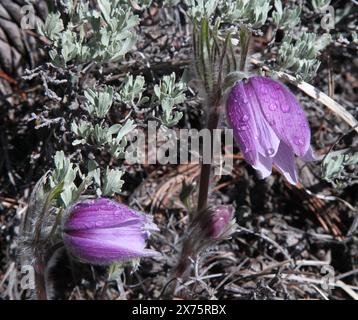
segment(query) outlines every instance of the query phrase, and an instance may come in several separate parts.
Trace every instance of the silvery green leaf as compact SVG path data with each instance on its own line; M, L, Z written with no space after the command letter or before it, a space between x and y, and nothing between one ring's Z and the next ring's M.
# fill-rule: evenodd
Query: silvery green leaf
M130 51L136 42L137 40L137 35L133 33L132 33L123 41L119 43L114 43L111 52L110 50L111 57L107 60L112 61L118 61L118 60L123 58L126 53Z
M122 125L120 124L116 124L112 125L110 128L109 126L108 133L111 135L118 133L122 127Z
M125 181L121 180L123 173L123 172L117 169L109 169L108 166L104 175L102 190L102 194L105 196L110 196L114 194L114 193L118 193L120 192L124 182Z
M323 178L327 181L332 183L335 185L339 185L344 186L344 182L349 181L351 177L349 174L345 174L345 168L348 166L356 166L357 169L358 161L358 152L357 148L353 148L349 149L345 149L328 153L324 159L322 165L322 172Z
M117 158L115 159L123 158L125 154L125 149L127 145L127 141L125 138L118 142L116 139L112 139L112 140L108 142L109 152L110 153L112 157Z
M77 189L76 184L75 186L74 181L79 171L78 167L70 162L69 158L66 158L63 151L58 151L55 155L54 160L55 164L55 168L52 172L50 180L50 184L53 188L58 185L63 184L63 190L61 193L60 199L66 208L72 201L72 197Z
M51 57L57 65L64 64L76 58L76 62L84 63L94 59L98 62L117 61L123 58L127 52L131 50L135 44L137 36L133 29L139 22L139 18L133 14L130 4L125 6L121 0L98 0L98 9L89 10L88 3L79 2L76 6L68 5L68 12L71 12L70 19L64 28L59 13L54 14L50 14L45 24L40 28L42 33L48 37L53 41L53 46L57 48L57 56L52 52ZM86 32L89 28L93 28L89 36ZM61 61L58 56L61 56Z
M49 13L46 19L45 23L39 26L39 30L40 34L55 42L59 38L60 34L64 29L63 22L61 18L60 17L60 13Z
M316 11L329 5L331 1L332 0L312 0L311 2L313 7Z
M88 172L87 177L94 180L93 181L97 184L95 185L101 186L100 171L100 169L97 162L93 160L89 160L88 163L87 167Z
M244 23L254 28L260 28L266 22L268 14L271 8L270 1L262 0L249 1L245 0L227 0L223 6L224 10L223 17L224 20L231 23L239 22Z
M119 131L117 134L116 139L118 141L120 141L128 134L137 127L136 126L136 125L132 119L130 119L126 121L126 122L123 126Z
M71 124L71 128L72 132L78 137L83 139L74 140L73 145L84 144L91 134L93 130L93 128L92 124L84 120L80 120L78 124L74 121Z
M101 40L100 38L101 43L104 47L108 47L111 39L110 40L110 35L108 31L106 29L102 29L100 32Z
M326 33L321 36L321 38L320 36L316 42L316 52L319 52L323 50L331 43L332 39L331 35L329 33Z
M124 126L117 125L113 125L109 130L112 134L112 132L117 134L114 138L110 137L108 141L109 151L111 155L115 158L119 158L124 156L126 145L127 147L127 142L126 135L130 133L131 131L135 129L136 125L135 126L133 119L128 119Z
M105 21L109 24L111 23L111 10L112 12L111 6L111 2L113 1L107 0L98 0L98 5L101 11L101 15L102 14Z
M274 2L274 6L276 10L277 11L273 13L277 13L276 14L279 19L282 17L283 13L283 9L281 0L275 0Z
M85 105L86 109L89 114L97 116L99 118L105 118L113 102L113 87L111 87L105 86L102 92L97 92L93 89L88 89L84 92L85 98L86 96L87 101Z
M182 118L183 114L180 112L174 111L175 105L179 104L184 102L186 98L184 92L186 85L180 81L175 83L175 73L173 73L169 76L164 76L160 84L154 87L154 91L156 98L154 101L158 101L160 103L163 113L161 119L164 124L169 127L175 125Z
M77 56L79 50L77 41L77 37L75 33L71 31L67 30L61 34L61 43L62 47L61 52L62 57L66 63L73 59Z
M164 115L161 119L164 125L168 127L171 127L175 125L179 122L183 115L183 113L182 112L174 111L174 113L168 114L164 114Z
M62 191L60 196L63 203L65 207L67 207L71 204L73 199L74 199L74 193L75 189L70 187L71 186L64 186L64 190Z
M161 95L161 90L160 86L156 85L155 84L154 91L154 92L158 99L160 99Z
M106 144L110 138L110 136L108 132L108 128L105 126L106 127L102 127L102 125L98 124L96 124L92 133L92 138L94 143L99 147Z
M275 0L275 9L277 10L272 13L273 22L278 28L286 30L290 30L300 22L300 18L301 8L300 6L294 6L291 8L286 7L283 9L281 0Z
M175 6L179 4L181 0L164 0L163 3L163 4L168 6L170 7Z
M331 38L326 34L320 37L312 33L300 33L296 39L293 39L292 35L288 34L285 35L278 50L277 59L277 66L279 70L292 71L298 79L306 80L312 78L315 74L319 66L319 62L317 58L320 53L329 43Z
M135 9L138 10L142 10L149 7L152 3L152 0L132 0L132 4Z
M145 81L143 76L138 76L134 78L133 75L128 75L125 79L122 87L119 94L117 96L120 101L127 104L131 106L137 106L146 101L142 99L142 95L145 89Z
M219 1L217 0L187 0L185 1L188 7L189 7L188 14L191 19L200 21L201 20L205 17L206 18L211 18L213 15L218 5Z

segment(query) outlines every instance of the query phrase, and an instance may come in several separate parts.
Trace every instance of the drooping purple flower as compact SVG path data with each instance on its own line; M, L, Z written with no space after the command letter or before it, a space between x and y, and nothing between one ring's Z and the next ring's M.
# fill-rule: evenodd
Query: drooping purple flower
M153 256L158 254L156 251L145 249L146 241L150 235L150 232L158 230L157 226L152 221L150 216L135 211L124 205L105 198L99 198L79 202L71 207L63 225L63 241L68 251L74 256L84 262L95 264L109 264L113 262L124 261L146 256Z
M211 214L211 223L210 228L209 237L215 239L220 239L229 237L236 229L236 221L234 217L234 207L227 205L221 205L216 207Z
M232 87L227 100L226 109L228 121L233 130L235 140L238 144L244 156L245 160L257 170L261 178L265 178L271 174L273 164L280 171L291 184L296 184L298 181L295 167L294 154L306 161L311 161L315 160L310 143L310 128L302 107L289 89L281 83L267 77L255 76L238 82Z

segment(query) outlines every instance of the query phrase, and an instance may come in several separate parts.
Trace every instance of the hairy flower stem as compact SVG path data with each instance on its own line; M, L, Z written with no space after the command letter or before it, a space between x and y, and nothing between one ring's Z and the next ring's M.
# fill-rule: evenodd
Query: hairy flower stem
M197 210L197 214L205 214L207 206L207 201L209 189L210 182L211 168L211 164L206 164L202 163L201 168L198 202ZM220 85L216 90L212 95L209 100L209 107L210 113L208 118L206 127L210 132L213 138L213 130L217 128L220 116L221 90ZM239 69L242 71L245 69L245 65L249 47L250 39L251 34L249 29L242 25L240 32L240 43L241 49ZM225 43L225 49L222 55L222 61L226 54L226 49L229 43ZM230 41L229 37L225 40ZM223 66L221 61L220 68Z
M239 69L240 71L244 71L250 42L251 34L249 30L244 26L242 25L240 29L240 58Z
M202 214L206 212L208 195L210 183L211 169L211 163L207 164L202 162L201 169L199 188L198 202L197 209L197 214ZM214 93L212 98L210 100L209 104L212 106L208 117L206 127L210 132L213 138L213 131L217 128L219 120L220 114L221 93L218 89L218 91ZM213 149L211 145L211 150ZM213 144L213 141L210 142Z
M35 270L36 298L38 300L48 300L47 292L46 288L45 269L45 263L41 261L38 261L35 266Z
M215 44L217 44L215 32L211 35L208 21L204 20L201 24L201 29L198 24L194 24L193 35L193 47L198 76L202 80L207 96L207 107L205 110L209 111L205 127L210 133L212 138L214 130L218 127L221 111L224 77L230 72L236 70L236 61L234 51L232 47L231 36L228 32L224 43L220 50L216 50L219 46L214 46L215 50L211 49L210 40L212 35ZM169 287L171 292L175 291L175 287L179 278L185 277L190 265L190 258L193 258L203 247L200 243L202 230L200 226L210 224L210 217L211 213L208 209L208 195L210 188L212 165L202 162L201 167L197 208L196 212L191 217L191 224L187 236L184 240L182 249L178 264L174 270L173 275L174 280ZM241 51L240 64L240 70L244 70L250 39L250 31L243 26L240 32ZM232 56L234 70L229 67L227 71L223 75L226 59L230 53ZM210 71L213 65L218 67L218 72L216 75ZM213 150L213 141L211 141L210 150ZM209 146L202 146L204 148Z
M196 212L192 218L192 223L194 219L195 220L206 220L210 214L210 213L207 209L208 194L210 186L211 168L211 164L202 163L201 170L199 188L198 203ZM190 261L189 258L194 256L198 252L195 252L195 246L192 242L193 238L189 235L184 241L179 263L174 271L174 277L177 278L181 277L187 272ZM217 128L220 116L221 90L219 87L211 96L209 100L210 112L205 127L212 133ZM211 150L213 149L211 144ZM213 144L213 141L210 142Z

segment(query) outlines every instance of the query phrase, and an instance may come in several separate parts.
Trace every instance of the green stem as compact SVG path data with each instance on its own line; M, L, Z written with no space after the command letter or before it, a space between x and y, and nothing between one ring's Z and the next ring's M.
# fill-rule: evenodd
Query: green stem
M240 48L241 46L240 59L239 70L242 71L244 71L248 52L251 34L249 29L242 25L240 31Z

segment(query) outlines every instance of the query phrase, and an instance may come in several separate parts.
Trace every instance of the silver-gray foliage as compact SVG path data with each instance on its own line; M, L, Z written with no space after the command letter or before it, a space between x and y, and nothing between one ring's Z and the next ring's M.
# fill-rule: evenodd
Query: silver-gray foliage
M131 8L122 5L121 0L98 0L98 10L90 10L88 3L82 2L75 6L73 2L69 0L69 6L68 10L71 16L71 20L65 27L59 13L50 13L47 18L44 24L39 26L39 32L50 40L53 48L50 52L50 56L54 63L61 65L66 64L71 61L82 63L94 60L99 62L114 61L118 61L123 58L125 54L132 50L137 39L137 34L134 29L138 24L139 18L133 14ZM92 30L88 31L90 25Z

